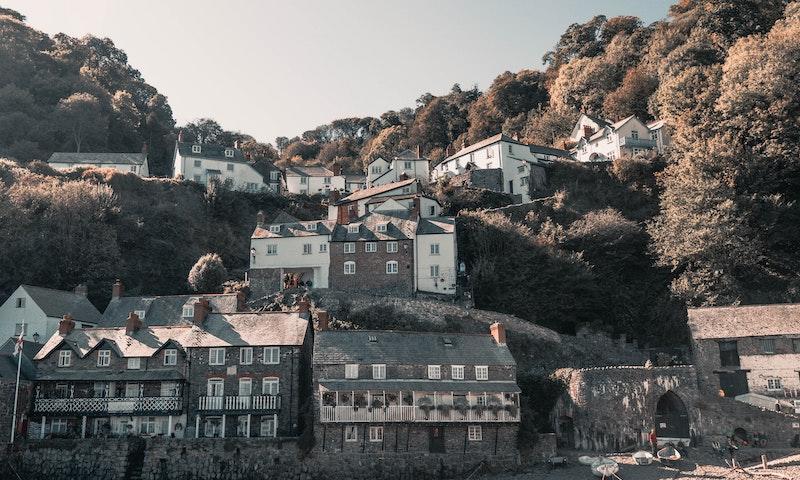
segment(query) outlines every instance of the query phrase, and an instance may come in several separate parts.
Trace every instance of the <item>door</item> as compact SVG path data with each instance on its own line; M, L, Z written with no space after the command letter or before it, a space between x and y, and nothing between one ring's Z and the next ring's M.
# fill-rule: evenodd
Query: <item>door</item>
M443 427L435 426L436 427L431 427L430 431L429 452L432 453L445 453L445 446L444 431Z
M676 394L671 391L667 391L659 400L656 406L656 411L655 420L657 437L662 438L689 438L689 421L688 412L683 401Z
M720 389L723 390L725 397L734 397L738 395L744 394L749 392L749 390L746 371L736 371L732 372L718 372L720 385Z

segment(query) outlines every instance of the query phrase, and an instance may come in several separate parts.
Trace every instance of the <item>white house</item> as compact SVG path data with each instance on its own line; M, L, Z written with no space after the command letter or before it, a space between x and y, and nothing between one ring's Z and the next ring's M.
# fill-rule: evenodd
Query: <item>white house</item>
M193 143L178 141L176 144L173 162L174 177L181 178L204 184L214 180L230 189L251 192L269 191L278 193L281 189L282 176L280 170L269 162L261 161L257 162L248 160L240 149L220 145Z
M13 336L18 336L24 323L26 340L45 341L57 331L59 323L64 315L70 315L74 320L77 328L96 327L101 321L101 314L86 297L86 287L82 285L76 287L75 292L71 292L27 285L20 285L0 307L0 339L7 339Z
M433 169L433 179L446 178L464 173L469 170L480 169L499 169L500 175L496 189L505 193L516 195L524 202L530 201L531 178L536 174L533 170L552 161L560 158L571 159L570 153L564 150L542 146L525 144L501 133L472 145L466 146L459 151L449 156Z
M342 175L340 166L334 165L329 169L321 165L311 165L307 166L290 166L286 168L285 173L286 190L291 193L309 195L320 194L327 195L332 191L344 191L346 188L344 175Z
M430 179L430 162L427 158L422 158L420 147L417 147L416 154L410 150L405 150L389 160L379 157L371 161L367 167L367 187L373 187L395 182L411 178L419 179L423 184L427 184Z
M606 120L583 113L579 118L570 135L571 140L575 142L573 153L577 160L583 162L599 162L612 161L617 158L628 156L632 156L651 151L662 153L670 144L670 138L663 121L656 121L646 124L634 115L616 122Z
M367 188L366 187L366 175L361 175L345 174L345 191L349 192L353 192Z
M415 287L417 291L444 294L455 294L457 285L457 265L458 259L454 217L433 216L426 218L420 218L417 227L415 241L415 257L416 283Z
M364 215L370 211L378 203L390 197L395 198L402 197L406 197L406 202L415 197L420 191L420 185L418 179L408 179L401 181L368 188L357 191L343 198L339 199L334 195L334 196L328 207L328 220L335 220L339 219L340 223L347 223L347 219L356 218Z
M114 169L123 172L128 172L133 173L141 177L149 177L149 170L146 149L142 149L146 151L139 153L106 153L84 152L79 153L71 152L54 152L47 161L48 165L57 170L65 170L77 167L97 167Z

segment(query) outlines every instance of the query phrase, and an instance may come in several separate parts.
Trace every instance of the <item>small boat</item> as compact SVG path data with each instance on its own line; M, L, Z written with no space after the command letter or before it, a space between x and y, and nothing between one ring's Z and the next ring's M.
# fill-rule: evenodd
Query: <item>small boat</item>
M600 457L585 456L581 456L577 459L580 464L586 465L590 465L594 463L600 459Z
M681 459L681 455L678 450L671 446L667 446L657 451L656 455L660 460L671 461L676 461Z
M594 476L603 478L615 476L619 469L618 463L613 460L603 457L599 457L597 461L591 464L591 471Z
M641 450L632 454L632 457L635 461L637 465L649 465L653 463L654 457L651 453L643 450Z

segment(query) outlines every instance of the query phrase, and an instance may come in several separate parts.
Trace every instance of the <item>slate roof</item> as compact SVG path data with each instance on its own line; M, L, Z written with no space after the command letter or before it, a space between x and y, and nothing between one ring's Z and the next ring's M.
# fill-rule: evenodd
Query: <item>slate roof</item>
M97 324L101 322L101 314L87 298L74 292L64 291L47 288L28 285L21 286L36 304L48 317L59 318L66 314L70 314L77 321Z
M102 153L94 152L53 152L46 163L63 163L86 164L114 164L137 165L143 165L146 160L147 155L143 153L116 153L106 152Z
M103 342L109 343L120 357L150 357L171 340L184 348L230 347L245 346L298 346L303 345L308 327L308 320L301 318L298 313L273 312L243 313L219 314L213 313L209 314L202 329L195 325L187 323L174 326L151 326L146 324L132 335L127 335L124 327L75 329L66 336L62 336L56 332L45 344L35 357L36 361L45 358L63 343L68 345L83 358Z
M351 330L347 331L324 331L316 333L314 345L313 363L321 365L354 363L365 364L375 363L409 365L446 364L511 365L517 365L507 346L497 345L491 335L484 334L431 333L396 331ZM445 346L444 338L450 339L452 346ZM375 343L368 340L371 336L375 338Z
M17 338L13 336L0 346L0 379L16 381L16 377L18 358L13 355ZM36 369L32 362L33 358L43 345L35 342L23 340L23 352L21 370L21 378L30 380L36 378Z
M493 136L471 145L465 147L449 157L443 160L442 163L449 161L456 158L461 157L467 154L498 142L503 141L519 145L527 145L504 134L500 133Z
M273 232L266 228L257 226L251 236L251 238L276 238L299 237L321 235L330 235L336 224L336 220L315 220L303 222L299 221L291 223L281 223L279 232ZM316 230L311 230L306 229L306 224L316 223Z
M182 317L184 304L192 306L202 297L208 299L213 313L232 313L237 311L237 296L234 292L230 294L208 294L157 296L124 296L116 299L112 299L106 308L102 316L101 324L110 327L124 326L130 313L139 310L145 311L144 322L148 325L177 325L182 324L187 320Z
M346 174L345 177L346 183L362 183L366 182L366 175L360 174Z
M274 224L293 223L299 223L300 220L293 216L281 210L273 219L270 223Z
M305 166L290 166L286 168L286 176L297 176L320 177L330 177L334 176L334 172L321 165L309 165Z
M177 147L181 156L185 157L206 158L220 160L230 162L249 163L240 149L214 144L199 144L201 147L201 153L192 153L192 145L198 145L197 143L183 142L178 142ZM233 157L226 157L225 154L226 149L231 149L234 153Z
M252 168L262 176L265 183L279 183L281 179L272 180L270 177L270 171L280 171L275 165L270 162L262 160L257 162L254 161L249 163Z
M393 211L391 214L374 212L363 216L351 222L350 225L359 225L358 233L349 233L346 225L336 225L331 238L332 242L376 241L385 240L396 240L413 239L417 226L417 220L411 217L411 211ZM387 232L380 232L377 230L378 224L387 223Z
M418 180L414 178L386 184L356 191L350 195L339 200L336 204L342 204L349 203L381 194L413 184Z
M792 304L777 304L738 306L695 308L688 309L688 323L692 337L696 340L787 335L800 336L800 303Z
M385 391L412 390L419 392L448 391L463 393L476 392L493 393L497 392L508 393L521 393L520 389L514 381L458 381L411 379L398 379L376 380L367 379L355 380L331 380L321 379L319 383L321 387L331 391L353 391L368 390Z
M596 116L583 112L581 113L584 115L594 122L601 128L602 128L609 125L611 123L606 120Z
M424 218L420 218L416 232L418 235L433 234L449 234L455 232L455 221L454 217L426 217Z
M42 373L37 376L37 380L42 381L51 381L55 380L66 381L160 381L182 380L185 379L184 375L174 369L142 370L113 370L106 368L107 369L87 370L81 370L79 371L62 369L46 373Z
M530 151L535 154L538 153L538 154L551 155L564 158L573 158L570 152L566 150L551 147L536 145L530 145Z

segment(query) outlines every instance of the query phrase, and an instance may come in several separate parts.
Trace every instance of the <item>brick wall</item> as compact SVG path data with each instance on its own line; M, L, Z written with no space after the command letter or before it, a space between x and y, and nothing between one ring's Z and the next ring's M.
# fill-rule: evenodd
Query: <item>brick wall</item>
M352 254L344 254L344 242L330 242L330 288L347 291L361 291L391 295L407 296L413 294L414 262L414 248L412 240L399 240L397 253L387 253L386 248L387 241L377 241L377 252L365 252L365 241L354 242L356 251ZM344 265L345 261L354 261L356 265L356 273L352 275L344 275ZM398 274L386 274L386 265L387 261L398 261Z

